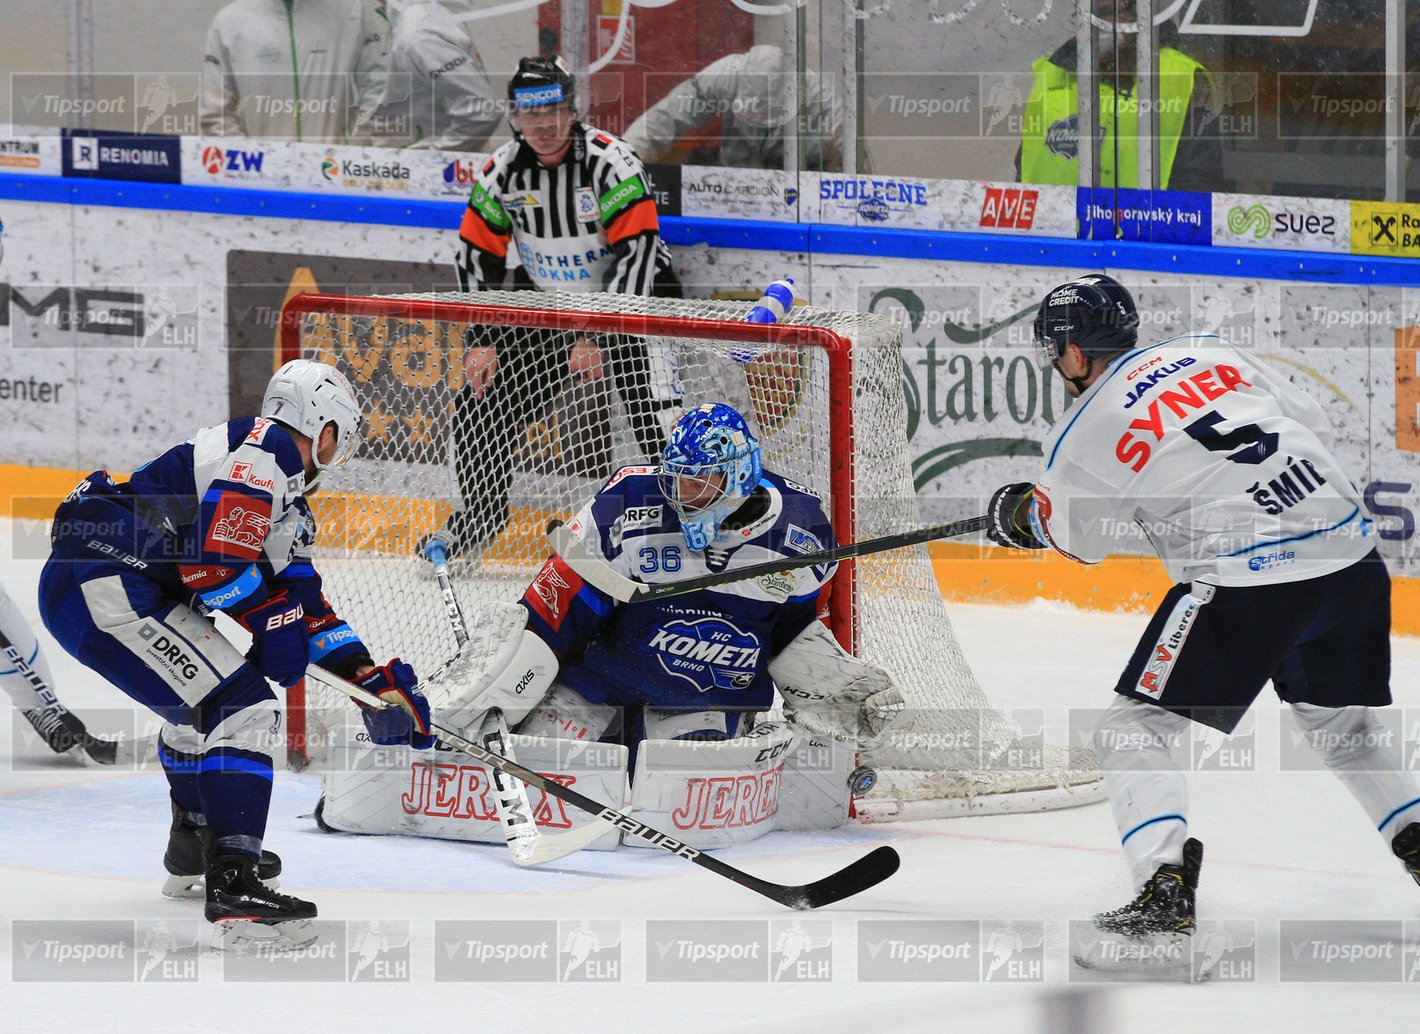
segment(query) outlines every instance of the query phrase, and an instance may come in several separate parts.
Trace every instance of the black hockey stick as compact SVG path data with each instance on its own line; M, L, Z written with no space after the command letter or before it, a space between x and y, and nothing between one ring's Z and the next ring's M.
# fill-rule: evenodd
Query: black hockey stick
M548 525L548 539L554 550L584 580L620 602L631 603L652 600L779 573L981 531L989 525L989 516L980 516L955 522L843 545L832 548L668 583L647 584L624 577L588 549L562 521L554 520Z
M545 833L536 827L532 809L524 785L506 773L495 768L492 774L495 804L512 860L519 866L539 865L575 853L606 834L607 828L598 823L590 823L582 828L561 833ZM448 571L447 549L441 539L433 536L424 548L424 556L432 565L457 647L461 651L469 640L468 626ZM479 741L489 752L505 754L515 761L508 747L509 732L500 709L492 708L484 718L478 734ZM437 671L430 681L439 679Z
M434 723L437 739L544 792L675 855L796 910L809 910L838 901L881 883L897 871L901 860L893 847L882 845L844 868L820 880L805 885L782 885L756 877L687 845L639 821L628 814L598 802L484 748ZM377 708L393 706L375 695L312 664L307 669L308 676L341 691L360 703Z

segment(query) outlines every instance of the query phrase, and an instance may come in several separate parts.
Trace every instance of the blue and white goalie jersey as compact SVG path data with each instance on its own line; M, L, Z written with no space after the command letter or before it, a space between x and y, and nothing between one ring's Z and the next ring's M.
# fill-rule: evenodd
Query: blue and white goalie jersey
M1068 557L1092 564L1117 551L1141 527L1175 581L1244 586L1315 578L1345 568L1366 556L1376 545L1372 522L1356 489L1331 453L1332 432L1323 410L1310 396L1216 335L1184 336L1122 355L1080 397L1043 443L1046 466L1036 488L1031 522L1040 538Z
M642 703L669 709L763 709L772 705L773 685L767 670L770 660L816 618L825 602L836 563L801 569L648 602L622 605L582 580L559 556L548 559L522 598L530 616L528 627L549 644L562 662L558 678L592 702L618 705ZM568 525L586 545L622 575L649 584L667 583L834 547L833 533L817 496L766 470L757 489L731 517L705 552L689 551L678 518L658 487L658 467L646 466L620 469Z

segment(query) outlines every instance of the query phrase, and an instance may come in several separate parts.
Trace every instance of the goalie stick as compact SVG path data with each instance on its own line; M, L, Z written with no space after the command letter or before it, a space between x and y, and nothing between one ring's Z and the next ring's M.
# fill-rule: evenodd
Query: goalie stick
M431 726L438 740L588 813L677 856L791 908L803 911L836 902L879 884L897 871L901 860L893 847L882 845L842 869L818 881L801 885L781 885L752 875L689 846L612 807L604 805L552 779L547 778L432 722ZM307 675L367 706L378 708L393 706L374 694L314 665L308 666Z
M491 771L495 804L513 862L521 866L533 866L556 860L581 850L607 833L607 826L598 822L589 823L577 829L558 834L545 833L537 828L532 808L524 785L495 766ZM447 555L444 543L439 538L431 538L424 548L425 558L432 564L457 647L462 650L469 640L468 627L448 572ZM500 709L492 707L482 721L478 733L478 741L489 751L516 760L508 745L509 732ZM430 681L438 680L437 671Z
M986 515L942 525L925 527L908 532L863 541L682 580L657 584L647 584L626 578L595 554L560 520L549 522L547 537L555 552L585 581L620 602L635 603L688 593L716 586L818 565L984 530L990 521Z

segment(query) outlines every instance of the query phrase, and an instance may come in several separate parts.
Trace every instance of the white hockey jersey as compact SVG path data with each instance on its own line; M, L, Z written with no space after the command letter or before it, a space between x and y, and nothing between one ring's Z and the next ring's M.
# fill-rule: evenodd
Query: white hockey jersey
M1216 335L1183 336L1119 356L1056 425L1044 443L1045 472L1037 483L1031 521L1039 537L1070 558L1092 564L1117 551L1141 528L1175 581L1238 586L1302 580L1341 570L1367 555L1376 545L1373 523L1356 489L1330 451L1332 432L1322 407L1308 395Z

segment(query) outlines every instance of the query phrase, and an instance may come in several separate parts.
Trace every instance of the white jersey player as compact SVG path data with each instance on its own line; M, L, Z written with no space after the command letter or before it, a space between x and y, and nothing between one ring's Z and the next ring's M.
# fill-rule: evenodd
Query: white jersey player
M50 749L59 754L83 755L100 764L113 764L117 761L118 741L93 736L87 730L82 720L63 705L54 693L54 680L34 630L0 584L0 685Z
M1054 366L1078 400L1047 437L1039 481L1003 486L991 498L989 535L1001 545L1057 551L1080 562L1099 563L1135 528L1141 529L1177 583L1165 596L1116 687L1117 697L1094 734L1111 803L1139 895L1129 906L1094 917L1101 931L1128 936L1191 933L1202 844L1188 835L1185 779L1167 750L1192 720L1229 734L1268 681L1416 880L1420 882L1420 786L1409 772L1395 771L1374 747L1379 723L1372 709L1389 703L1390 583L1363 500L1330 451L1331 432L1321 406L1261 363L1214 335L1191 335L1137 347L1138 314L1129 291L1112 278L1093 273L1051 290L1040 306L1034 329L1042 366Z

